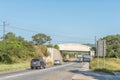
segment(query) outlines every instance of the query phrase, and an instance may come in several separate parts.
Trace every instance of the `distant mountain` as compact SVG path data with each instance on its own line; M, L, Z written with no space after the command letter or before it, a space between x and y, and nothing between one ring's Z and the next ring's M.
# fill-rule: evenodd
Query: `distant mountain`
M94 47L96 45L94 44L86 43L88 44L84 44L82 45L86 45L91 47Z

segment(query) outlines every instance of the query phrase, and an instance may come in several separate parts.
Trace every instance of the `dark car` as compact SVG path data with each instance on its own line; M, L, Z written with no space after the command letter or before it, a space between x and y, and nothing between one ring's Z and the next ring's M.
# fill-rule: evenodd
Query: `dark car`
M32 59L31 62L31 69L39 69L47 67L46 66L46 65L43 59L39 58L35 59Z
M54 65L61 65L61 61L59 60L54 60Z
M90 62L91 58L90 56L84 56L83 59L84 62Z

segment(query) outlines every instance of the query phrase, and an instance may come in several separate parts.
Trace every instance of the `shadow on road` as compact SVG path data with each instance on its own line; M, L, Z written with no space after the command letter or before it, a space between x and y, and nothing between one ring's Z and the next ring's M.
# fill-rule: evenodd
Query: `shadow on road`
M86 78L82 80L95 80L93 79L98 80L120 80L120 77L118 77L114 75L101 72L87 71L82 71L75 69L77 70L70 70L69 72L73 73L78 76L75 76L76 79L80 78L78 79L81 79L82 77ZM75 80L74 78L73 80Z

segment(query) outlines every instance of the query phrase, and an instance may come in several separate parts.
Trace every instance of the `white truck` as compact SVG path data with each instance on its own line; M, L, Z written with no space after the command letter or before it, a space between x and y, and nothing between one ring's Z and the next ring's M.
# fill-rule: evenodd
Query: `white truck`
M79 55L77 56L78 62L83 62L83 56L82 55Z

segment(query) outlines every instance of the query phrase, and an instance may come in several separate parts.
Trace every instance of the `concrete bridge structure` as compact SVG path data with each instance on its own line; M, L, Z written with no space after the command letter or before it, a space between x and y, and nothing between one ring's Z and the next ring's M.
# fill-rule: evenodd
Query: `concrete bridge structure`
M60 52L63 53L64 52L68 53L66 52L70 53L71 52L75 54L78 53L76 54L78 55L91 56L94 56L94 52L92 50L91 52L91 47L86 45L79 44L71 43L67 43L63 44L58 44ZM76 56L77 55L75 55L75 56Z
M84 51L88 52L91 51L91 47L89 46L84 45L80 44L77 44L67 43L65 44L58 44L59 48L59 50L64 51Z
M89 57L93 56L94 53L91 51L91 47L86 45L79 44L75 44L69 43L70 44L67 43L65 44L56 44L59 46L59 50L53 48L49 48L47 49L50 54L49 59L50 61L54 62L54 60L60 60L62 63L63 55L62 57L61 53L68 53L64 56L67 58L70 58L71 53L72 55L72 57L77 57L78 55L91 56Z

